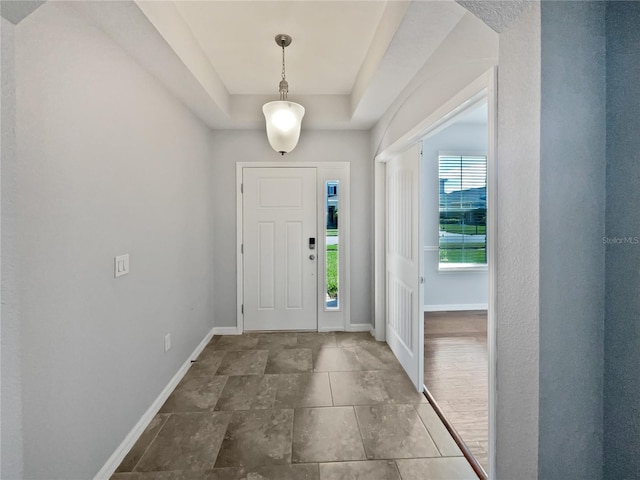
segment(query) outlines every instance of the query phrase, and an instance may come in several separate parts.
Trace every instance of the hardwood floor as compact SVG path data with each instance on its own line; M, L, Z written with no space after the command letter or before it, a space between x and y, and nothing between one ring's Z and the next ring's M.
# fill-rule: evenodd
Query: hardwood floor
M488 366L487 335L487 318L486 311L474 311L470 312L426 312L424 316L425 328L425 384L447 418L457 431L473 454L486 471L488 466Z

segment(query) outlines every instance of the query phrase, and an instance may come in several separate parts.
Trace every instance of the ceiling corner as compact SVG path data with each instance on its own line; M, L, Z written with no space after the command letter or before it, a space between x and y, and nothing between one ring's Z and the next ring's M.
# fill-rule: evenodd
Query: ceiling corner
M353 115L371 83L402 21L411 2L403 0L404 1L387 2L379 23L357 76L350 96L351 110L351 114Z
M25 0L0 0L0 15L11 23L16 25L30 15L38 8L45 3L45 1Z
M138 7L202 86L211 98L227 116L230 111L230 95L217 73L202 50L200 45L193 35L189 27L180 13L174 1L153 2L134 0Z
M507 29L520 15L528 6L532 0L512 0L508 1L492 0L454 0L460 5L484 22L488 26L496 32L500 33Z
M358 99L352 98L352 113L354 122L378 121L419 72L468 12L454 1L437 1L433 2L413 1L407 6L379 63L376 70Z

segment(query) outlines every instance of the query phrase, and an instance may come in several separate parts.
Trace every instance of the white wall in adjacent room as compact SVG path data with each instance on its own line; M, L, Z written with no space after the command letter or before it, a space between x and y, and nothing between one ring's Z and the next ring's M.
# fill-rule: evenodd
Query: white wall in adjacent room
M488 271L466 271L438 272L439 252L433 248L439 245L439 189L438 156L440 152L466 154L487 155L487 125L465 124L456 123L434 135L423 140L422 183L423 195L422 212L424 223L423 237L424 241L424 307L426 311L481 309L486 307L488 300Z

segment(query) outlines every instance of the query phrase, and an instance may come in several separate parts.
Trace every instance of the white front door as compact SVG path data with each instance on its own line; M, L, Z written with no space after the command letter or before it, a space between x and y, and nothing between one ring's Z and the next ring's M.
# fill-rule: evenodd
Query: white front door
M422 391L424 382L423 376L424 366L424 326L421 302L420 266L422 262L420 235L420 144L417 144L391 160L386 164L387 224L386 252L387 270L387 295L386 340L418 391Z
M309 247L316 242L316 168L243 168L243 228L244 330L317 330L317 250Z

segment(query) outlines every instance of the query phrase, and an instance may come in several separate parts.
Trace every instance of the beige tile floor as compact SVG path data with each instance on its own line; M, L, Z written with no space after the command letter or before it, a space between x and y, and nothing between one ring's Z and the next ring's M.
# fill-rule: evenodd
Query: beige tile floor
M112 480L463 480L477 480L476 476L429 404L415 390L386 344L377 342L367 333L268 333L215 337L199 357L113 475Z

